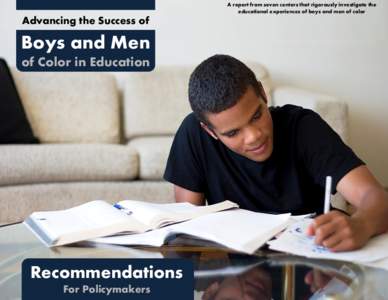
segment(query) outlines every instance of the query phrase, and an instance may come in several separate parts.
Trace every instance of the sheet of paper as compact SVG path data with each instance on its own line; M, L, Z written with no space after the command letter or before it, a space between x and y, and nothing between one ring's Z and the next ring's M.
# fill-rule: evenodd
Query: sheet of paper
M388 257L381 259L371 262L367 262L366 265L370 266L375 268L384 269L388 271ZM388 252L388 249L387 250Z
M304 219L291 225L275 240L268 242L270 249L313 258L330 259L364 263L379 260L388 257L388 234L384 234L373 238L368 242L368 244L361 249L353 251L341 252L332 252L325 247L314 244L314 237L308 236L305 234L307 227L312 221L312 219Z

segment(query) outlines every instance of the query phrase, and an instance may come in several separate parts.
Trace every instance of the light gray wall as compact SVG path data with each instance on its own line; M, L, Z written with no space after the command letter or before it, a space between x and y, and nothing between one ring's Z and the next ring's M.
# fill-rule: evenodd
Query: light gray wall
M216 53L225 53L233 55L243 60L252 60L260 62L269 68L272 77L277 83L294 85L337 96L348 103L350 115L350 143L354 150L369 166L383 184L388 187L388 117L388 84L386 84L388 63L388 5L386 0L376 0L377 8L370 9L367 15L333 16L277 16L237 15L234 10L226 8L226 0L197 0L193 1L163 0L156 2L157 8L156 12L108 12L109 16L140 16L151 15L152 23L148 28L156 28L156 56L157 64L196 64L205 58ZM24 28L20 25L23 15L34 15L34 12L16 12L13 1L0 1L0 55L15 63L15 28ZM66 16L73 15L100 16L100 12L65 12ZM45 16L57 16L62 12L47 12ZM125 27L132 30L137 27Z

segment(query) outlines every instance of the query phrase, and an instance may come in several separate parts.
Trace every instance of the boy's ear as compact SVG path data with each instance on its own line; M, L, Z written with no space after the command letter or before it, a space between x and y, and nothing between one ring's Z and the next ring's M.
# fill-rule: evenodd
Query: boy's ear
M216 135L205 123L201 122L200 123L201 127L212 137L217 140L218 140L218 137Z

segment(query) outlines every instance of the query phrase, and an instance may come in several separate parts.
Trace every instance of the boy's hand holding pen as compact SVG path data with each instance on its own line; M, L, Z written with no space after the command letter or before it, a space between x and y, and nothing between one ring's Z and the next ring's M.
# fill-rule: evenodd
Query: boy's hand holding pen
M357 218L356 214L353 216L349 216L337 210L330 211L330 206L332 186L332 176L326 176L324 206L324 214L317 216L308 228L306 233L311 236L315 235L315 243L326 247L335 252L338 251L345 251L354 250L365 245L370 236L365 227L364 220Z

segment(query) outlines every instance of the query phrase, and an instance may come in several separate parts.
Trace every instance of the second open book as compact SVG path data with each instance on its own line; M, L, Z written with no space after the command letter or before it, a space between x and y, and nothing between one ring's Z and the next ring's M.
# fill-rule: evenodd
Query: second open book
M283 214L277 215L254 212L242 209L232 209L209 214L187 221L140 234L115 236L95 239L95 242L112 244L129 245L138 245L161 246L171 237L173 237L177 234L184 234L192 237L217 243L230 249L245 253L252 254L274 236L286 228L290 220L290 214Z

